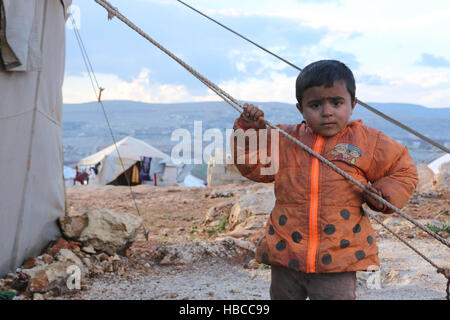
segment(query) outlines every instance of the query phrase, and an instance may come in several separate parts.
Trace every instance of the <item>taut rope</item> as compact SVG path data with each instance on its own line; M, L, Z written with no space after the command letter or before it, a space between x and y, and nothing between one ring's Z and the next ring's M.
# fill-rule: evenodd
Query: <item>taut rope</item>
M239 112L242 113L244 109L237 100L213 83L167 49L153 39L119 12L119 11L105 0L94 0L100 5L106 9L108 13L108 18L116 17L170 57L183 67L218 95ZM307 152L321 161L330 167L335 171L358 186L365 192L389 208L430 235L448 247L450 247L450 243L439 235L424 226L381 197L367 189L364 185L322 156L295 138L290 135L285 131L265 120L266 125L281 132L285 137L299 146ZM435 263L430 262L431 260L427 259L436 269L446 277L448 281L447 286L447 299L450 299L448 292L448 288L450 283L450 269L442 268L438 267Z

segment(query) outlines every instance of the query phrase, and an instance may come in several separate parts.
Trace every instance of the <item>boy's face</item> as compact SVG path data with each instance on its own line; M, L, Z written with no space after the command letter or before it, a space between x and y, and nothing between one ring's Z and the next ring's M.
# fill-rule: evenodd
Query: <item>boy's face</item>
M332 87L328 88L321 86L312 87L305 90L303 94L302 104L297 104L297 107L302 114L306 122L311 128L316 133L326 137L334 136L346 127L356 103L356 98L352 104L350 95L343 81L335 81Z

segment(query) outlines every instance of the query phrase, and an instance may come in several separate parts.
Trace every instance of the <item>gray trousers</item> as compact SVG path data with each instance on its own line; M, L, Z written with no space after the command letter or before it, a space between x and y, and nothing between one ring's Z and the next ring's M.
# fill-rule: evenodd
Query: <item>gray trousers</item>
M311 300L353 300L356 298L355 294L357 282L356 279L356 272L326 273L305 273L279 266L271 266L271 278L270 295L272 300L304 300L308 298Z

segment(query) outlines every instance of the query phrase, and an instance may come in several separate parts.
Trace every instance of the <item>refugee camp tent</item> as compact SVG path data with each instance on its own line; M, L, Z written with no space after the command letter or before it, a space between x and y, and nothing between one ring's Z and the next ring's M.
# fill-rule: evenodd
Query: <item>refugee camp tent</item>
M428 166L436 175L439 174L440 170L440 166L445 163L450 162L450 154L446 154L442 156L428 164Z
M48 0L33 1L25 0L0 0L0 95L2 100L0 110L0 178L0 212L1 216L0 231L0 276L13 271L29 257L39 255L46 246L60 235L56 220L64 215L65 207L63 171L62 126L62 88L65 64L65 30L66 8L72 1Z
M96 183L105 185L108 184L127 184L125 179L118 183L116 180L122 175L127 173L130 178L133 165L139 165L143 156L152 158L150 172L150 177L154 179L154 173L156 173L157 179L157 184L162 185L169 185L176 182L178 167L170 161L170 157L166 154L141 140L129 136L117 142L117 147L113 144L102 150L79 161L78 166L81 170L86 170L100 162L96 179ZM122 160L120 163L119 155Z

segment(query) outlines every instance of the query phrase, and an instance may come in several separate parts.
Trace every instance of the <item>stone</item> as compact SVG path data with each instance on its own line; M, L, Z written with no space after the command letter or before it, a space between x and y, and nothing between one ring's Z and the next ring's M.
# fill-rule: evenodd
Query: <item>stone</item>
M41 256L41 260L45 263L48 264L53 262L54 260L53 256L52 256L48 254L44 254Z
M446 163L441 164L439 168L439 174L437 175L436 182L436 188L439 189L447 189L447 191L450 187L450 162L446 162Z
M67 287L67 280L71 274L68 271L75 263L69 259L65 261L56 261L51 264L37 266L31 269L24 269L23 273L27 275L29 279L26 291L30 293L43 293L51 291L54 291L61 294L72 291ZM57 257L66 257L67 253L63 251Z
M44 295L43 295L39 293L34 293L33 296L33 300L45 300Z
M273 188L267 188L265 189L261 189L254 193L247 194L242 197L236 202L231 210L229 219L230 229L241 223L248 217L252 215L263 215L267 217L272 210L275 204L275 197L274 193Z
M61 249L55 256L56 260L62 262L66 262L74 264L80 267L84 266L80 258L75 254L71 251L67 249Z
M251 259L248 264L247 267L251 269L258 269L260 265L256 260L257 259Z
M105 252L111 255L117 254L124 255L126 251L136 238L138 230L142 225L142 218L139 217L132 214L121 214L105 209L103 210L93 209L86 213L88 220L88 224L86 228L84 228L78 240L82 242L84 246L92 246L95 250Z
M210 196L210 198L224 198L233 197L234 195L235 194L231 191L227 190L215 190Z
M93 267L92 266L92 263L90 259L88 258L83 258L82 261L86 267L87 266L89 268Z
M227 218L229 217L231 209L234 205L234 201L225 201L209 209L203 221L203 225L205 225L211 227L217 227L222 219Z
M391 227L398 226L402 225L402 220L401 220L397 218L391 217L387 217L383 222L387 227Z
M38 260L34 257L30 257L32 258L27 259L25 263L23 264L22 268L25 269L30 269L37 265Z
M254 245L253 243L229 237L229 238L217 240L212 242L206 242L202 241L185 243L181 244L177 243L165 243L159 246L155 251L152 257L155 261L161 265L179 265L196 262L211 258L218 258L229 259L243 257L249 255L254 255Z
M96 253L95 249L91 246L90 245L88 246L82 247L81 250L86 253L91 254L96 254Z
M88 216L86 215L77 215L75 216L66 216L62 217L58 220L62 233L69 239L78 239L80 236L83 230L87 227L88 223Z
M425 163L423 163L416 165L416 167L418 172L419 180L416 189L418 193L421 193L425 191L433 190L436 183L436 181L434 173Z
M71 246L70 246L69 242L64 239L65 238L59 237L61 238L58 238L55 244L51 247L47 253L52 256L54 257L59 251L61 249L70 249Z

